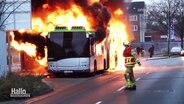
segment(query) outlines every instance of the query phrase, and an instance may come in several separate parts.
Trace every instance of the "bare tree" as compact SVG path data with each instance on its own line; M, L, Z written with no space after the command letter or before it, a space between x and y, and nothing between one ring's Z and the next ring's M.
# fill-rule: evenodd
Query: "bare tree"
M148 7L148 27L149 27L153 30L159 31L164 34L168 34L168 56L170 53L170 46L171 32L170 27L171 29L171 24L174 18L175 20L176 16L176 15L178 11L178 7L180 4L179 0L162 0L162 1L155 3L149 6Z
M2 30L3 29L2 22L4 18L3 17L5 6L6 2L5 4L5 0L1 0L0 3L0 30Z
M29 0L0 0L0 30L3 31L5 30L5 26L8 24L5 24L7 19L23 4L27 2ZM7 48L8 52L7 56L8 54L8 66L10 73L11 71L11 56L10 43L10 39L8 34L8 46Z
M16 10L23 4L29 0L12 0L14 1L10 0L12 1L6 0L0 0L0 30L4 30L6 25L5 23L6 21L13 12L15 12L15 10ZM17 4L16 6L14 5Z
M184 35L184 0L178 0L179 6L178 4L177 11L175 17L175 22L176 22L174 26L175 26L175 31L176 31L178 36L180 37L181 41L181 47L184 48L183 45L183 43L184 39L183 41Z
M177 11L177 9L178 5L179 5L177 1L179 0L164 0L158 3L153 3L153 4L148 6L148 21L149 27L150 25L153 30L157 30L158 32L158 30L162 33L166 34L169 32L167 31L169 27L168 27L171 22L171 19L174 18Z

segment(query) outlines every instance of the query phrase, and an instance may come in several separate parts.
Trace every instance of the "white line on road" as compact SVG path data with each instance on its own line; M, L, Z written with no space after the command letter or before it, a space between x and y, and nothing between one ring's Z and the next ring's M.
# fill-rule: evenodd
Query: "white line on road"
M147 74L151 73L149 72L145 73Z
M118 92L124 89L126 86L122 86L121 88L117 89ZM135 80L137 81L141 79L141 78L140 77Z
M141 79L141 78L140 77L135 80L137 81Z
M123 86L117 90L118 92L124 89L126 86Z
M102 102L103 101L99 101L94 104L101 104Z

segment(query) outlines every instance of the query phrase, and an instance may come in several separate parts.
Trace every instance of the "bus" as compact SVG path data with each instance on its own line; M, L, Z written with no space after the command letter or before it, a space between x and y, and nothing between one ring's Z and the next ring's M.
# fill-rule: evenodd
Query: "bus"
M87 31L84 27L78 26L74 26L70 29L67 29L67 27L56 27L54 31L49 32L47 38L47 44L48 52L47 50L48 56L48 72L51 73L56 74L81 73L85 73L94 74L98 71L103 70L107 70L109 67L109 54L108 50L106 46L106 42L105 38L104 40L100 42L96 42L96 38L95 33L94 31Z

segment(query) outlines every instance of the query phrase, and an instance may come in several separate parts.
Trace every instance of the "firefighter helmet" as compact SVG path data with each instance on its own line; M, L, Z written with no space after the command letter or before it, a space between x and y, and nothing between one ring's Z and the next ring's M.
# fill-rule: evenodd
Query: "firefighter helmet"
M130 46L132 44L127 40L123 42L123 45L126 46Z

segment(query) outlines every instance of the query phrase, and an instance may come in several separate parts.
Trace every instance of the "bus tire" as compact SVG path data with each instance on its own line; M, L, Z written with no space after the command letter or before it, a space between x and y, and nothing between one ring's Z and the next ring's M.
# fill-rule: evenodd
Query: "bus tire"
M93 74L94 76L97 72L97 63L95 59L94 64L94 70Z
M106 63L106 59L104 59L104 70L107 70Z
M61 74L57 73L53 73L54 77L57 78L61 77Z

